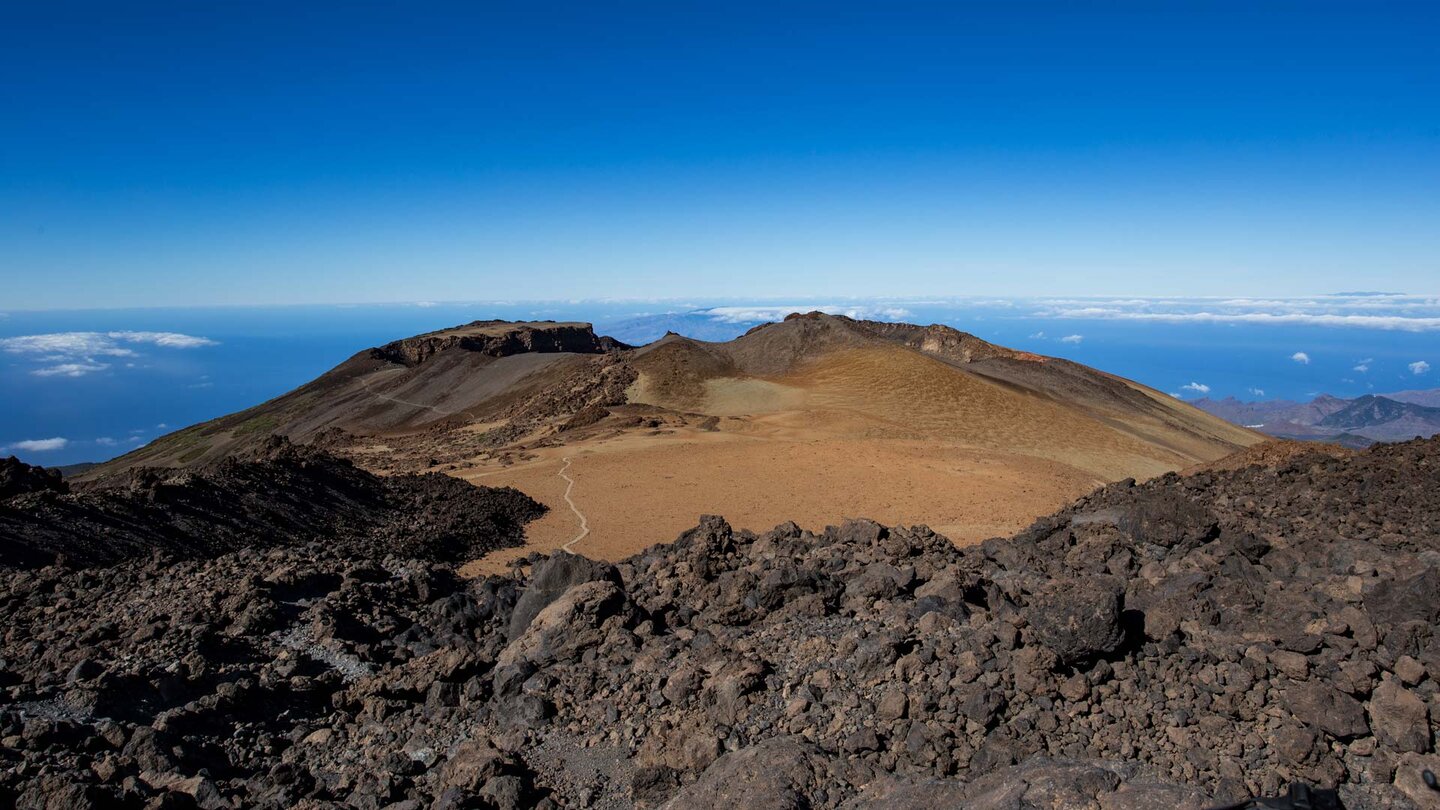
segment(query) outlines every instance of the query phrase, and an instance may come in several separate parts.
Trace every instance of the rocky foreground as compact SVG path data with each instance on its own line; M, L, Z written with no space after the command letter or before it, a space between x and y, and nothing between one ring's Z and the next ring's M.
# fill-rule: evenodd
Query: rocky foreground
M1379 447L1349 458L1303 453L1274 465L1110 485L1015 537L961 550L929 531L851 522L816 535L788 524L758 537L710 517L675 541L612 565L558 553L513 578L457 579L445 543L309 541L232 546L196 554L128 557L105 567L19 566L0 576L0 803L24 807L740 807L1196 808L1277 791L1293 779L1339 788L1348 808L1440 806L1421 773L1439 769L1432 718L1440 717L1440 440ZM3 520L41 496L33 482L3 501Z

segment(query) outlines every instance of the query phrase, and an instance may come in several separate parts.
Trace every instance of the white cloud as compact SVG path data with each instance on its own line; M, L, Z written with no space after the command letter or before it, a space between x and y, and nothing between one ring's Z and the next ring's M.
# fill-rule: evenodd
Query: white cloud
M30 372L33 376L46 377L58 376L69 377L80 377L95 372L102 371L109 368L109 364L86 361L87 362L65 363L43 367Z
M23 440L5 446L5 450L18 450L30 452L43 452L64 449L69 443L68 439L60 437L52 437L54 438Z
M1123 310L1112 306L1085 306L1054 309L1039 313L1054 318L1100 320L1128 320L1174 322L1235 323L1279 325L1304 325L1350 327L1408 331L1440 331L1440 317L1412 317L1397 315L1380 315L1300 312L1160 312Z
M156 428L159 429L167 429L169 424L161 422L163 423L157 423Z
M1374 362L1373 358L1367 358L1358 361L1353 370L1360 373L1368 373L1370 366L1370 364Z
M100 437L95 440L95 444L107 447L115 446L117 444L117 440L111 437Z
M1295 352L1290 359L1298 363L1308 365L1310 362L1310 358L1308 354L1304 352Z
M111 368L108 358L131 358L139 355L132 346L146 345L169 349L188 349L216 345L215 341L207 338L171 332L131 331L111 331L107 332L70 332L20 336L0 339L0 351L21 356L45 365L31 371L34 376L76 378ZM135 363L126 362L125 368L137 367Z
M1430 364L1423 360L1421 360L1408 364L1409 370L1415 375L1422 375L1428 372L1430 368Z
M1186 390L1201 394L1208 394L1211 390L1210 386L1202 383L1195 382L1191 382L1181 387L1182 390Z
M218 345L217 341L203 337L167 332L143 332L126 331L107 333L108 337L134 343L150 343L161 347L186 349Z
M132 331L113 331L109 332L71 332L21 336L0 339L0 348L9 353L74 356L133 356L135 351L120 344L148 344L168 348L193 348L216 345L216 341L207 338L170 332Z
M815 311L857 319L893 321L908 317L912 314L909 310L899 307L863 307L832 305L795 305L785 306L716 307L700 311L717 322L739 324L755 323L781 320L789 314Z
M440 305L436 302L428 301L418 301L413 303L415 306L423 308L430 308L435 307Z
M1265 390L1260 388L1252 387L1247 390L1252 396L1259 397L1265 397Z
M1045 339L1045 331L1037 331L1037 332L1030 334L1028 338L1035 339Z
M1059 339L1061 343L1074 344L1079 344L1084 340L1083 336L1078 334L1071 334Z

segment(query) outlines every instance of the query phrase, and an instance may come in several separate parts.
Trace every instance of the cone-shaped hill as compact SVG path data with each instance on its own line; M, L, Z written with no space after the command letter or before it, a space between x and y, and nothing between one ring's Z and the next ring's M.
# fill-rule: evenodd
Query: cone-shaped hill
M871 322L811 312L762 326L729 342L702 342L674 334L637 349L595 334L588 323L481 321L365 350L303 387L252 408L171 434L87 474L92 479L134 466L187 466L235 454L275 434L325 447L377 472L442 471L486 485L513 485L552 508L529 528L532 549L580 543L590 555L616 558L692 524L701 513L725 514L735 525L762 527L789 519L823 524L859 514L894 523L925 523L961 542L1007 533L1107 481L1145 477L1210 462L1262 438L1145 386L1070 361L1011 350L948 327Z

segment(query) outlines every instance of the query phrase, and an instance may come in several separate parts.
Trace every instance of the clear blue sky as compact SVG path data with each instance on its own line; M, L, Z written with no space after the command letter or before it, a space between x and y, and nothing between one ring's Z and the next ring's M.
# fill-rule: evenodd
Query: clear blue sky
M1440 5L1433 3L687 3L212 3L8 3L0 25L0 308L590 297L983 294L1280 295L1351 289L1440 292Z

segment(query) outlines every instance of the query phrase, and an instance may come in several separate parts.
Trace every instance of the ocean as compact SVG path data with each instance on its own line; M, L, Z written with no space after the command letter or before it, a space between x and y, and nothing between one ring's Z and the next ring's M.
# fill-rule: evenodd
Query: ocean
M706 340L726 340L793 310L819 309L859 317L950 325L1002 345L1075 360L1185 398L1307 399L1323 392L1343 397L1440 386L1440 319L1440 300L1428 297L1349 293L1305 299L1126 299L994 298L514 302L54 311L11 311L0 316L0 452L47 466L108 459L181 427L248 407L303 384L359 351L399 338L484 318L590 320L600 332L633 344L648 342L671 330Z

